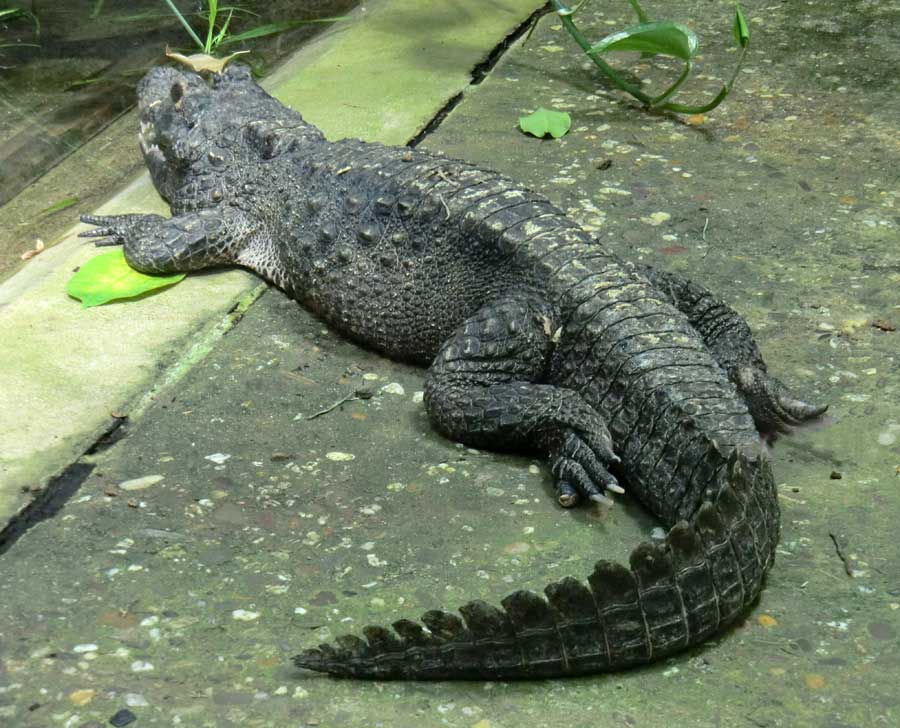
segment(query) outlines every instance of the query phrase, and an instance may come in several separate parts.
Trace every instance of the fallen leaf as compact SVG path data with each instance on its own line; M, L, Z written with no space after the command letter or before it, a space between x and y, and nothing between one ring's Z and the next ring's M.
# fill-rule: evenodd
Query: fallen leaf
M224 57L219 58L201 53L186 56L180 53L172 51L167 47L165 52L166 56L186 66L196 72L208 71L216 74L221 73L225 66L234 58L242 54L249 53L249 51L239 51Z
M39 254L45 249L45 245L42 239L38 238L35 242L35 247L31 250L27 251L20 256L22 261L29 260Z
M156 289L172 285L180 281L186 276L182 273L169 276L149 276L132 269L127 263L121 248L95 256L81 266L76 274L71 277L66 287L66 292L71 296L81 301L84 308L95 306L114 300L131 298Z
M77 706L82 706L86 705L92 701L96 694L96 690L90 689L83 689L79 690L76 690L70 693L68 697L73 704Z
M804 677L804 682L809 689L819 689L825 686L825 679L822 675L816 674L806 674Z
M519 127L523 131L539 138L549 133L554 139L564 136L569 130L571 126L571 119L568 113L550 110L540 107L530 115L519 118Z

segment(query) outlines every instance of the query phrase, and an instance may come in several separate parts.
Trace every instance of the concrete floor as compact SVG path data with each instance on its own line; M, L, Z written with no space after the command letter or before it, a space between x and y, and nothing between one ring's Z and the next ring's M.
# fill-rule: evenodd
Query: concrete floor
M300 673L288 664L295 651L336 633L480 597L494 601L517 587L539 588L564 574L585 575L597 557L622 559L655 525L628 499L610 512L562 511L552 502L550 478L540 462L461 448L431 432L420 401L421 371L379 358L341 340L275 290L268 290L181 381L161 392L118 441L79 462L93 469L59 514L35 526L0 557L0 719L16 726L100 726L121 709L134 713L136 726L659 726L892 726L900 722L895 686L900 678L900 551L896 539L900 510L900 392L897 355L900 306L897 245L900 145L896 68L900 53L888 35L900 12L881 3L827 3L746 8L754 44L737 93L705 120L647 116L587 71L554 16L545 18L527 45L517 44L426 141L425 146L497 168L540 189L624 256L691 273L747 315L773 371L809 397L831 403L829 424L778 442L772 452L784 521L781 549L760 604L734 630L695 650L645 669L584 679L530 683L355 683ZM705 40L704 73L728 76L733 56L717 47L730 23L730 6L718 2L685 19ZM574 130L561 141L537 141L515 131L516 117L542 104L571 112ZM624 10L615 16L589 10L582 22L602 29L630 24ZM373 394L309 419L362 387Z

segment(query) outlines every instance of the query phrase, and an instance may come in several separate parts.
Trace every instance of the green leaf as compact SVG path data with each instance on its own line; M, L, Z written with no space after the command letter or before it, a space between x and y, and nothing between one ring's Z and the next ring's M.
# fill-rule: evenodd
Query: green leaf
M223 40L226 36L227 30L233 15L233 10L229 10L229 13L226 19L219 32L216 36L212 41L212 47L217 48L221 44Z
M698 49L698 39L694 32L682 24L670 21L656 21L640 24L608 36L591 48L595 52L624 51L637 51L657 55L664 55L676 57L686 61L694 57Z
M542 137L549 133L554 138L559 138L566 134L571 126L571 120L568 113L550 110L540 107L530 115L519 118L519 126L521 130L537 137Z
M77 195L72 197L66 198L50 205L39 213L41 215L54 213L67 208L77 203L78 199Z
M739 5L736 4L735 9L735 18L732 30L735 40L742 48L746 48L749 43L750 37L750 32L740 9Z
M169 276L148 276L133 269L127 264L121 247L109 252L98 255L86 262L68 282L66 288L67 294L81 301L84 308L100 305L113 300L131 298L156 289L172 285L180 281L186 276L182 273Z

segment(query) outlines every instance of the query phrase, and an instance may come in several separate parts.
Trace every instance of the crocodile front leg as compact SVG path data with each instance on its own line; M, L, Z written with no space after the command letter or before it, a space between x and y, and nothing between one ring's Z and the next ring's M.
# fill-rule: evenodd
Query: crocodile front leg
M555 345L554 338L559 326L557 313L548 305L526 299L509 298L487 305L466 321L444 345L428 372L425 393L426 408L437 429L450 438L478 447L512 450L539 450L549 455L559 503L565 507L573 506L581 499L610 503L605 491L624 492L607 468L608 463L618 461L606 426L599 414L575 391L543 383Z
M241 211L229 206L192 212L168 219L155 215L132 214L109 216L82 215L81 221L99 227L80 233L80 237L99 238L97 246L123 245L125 257L131 267L148 274L165 274L191 271L218 265L241 262L240 253L257 235L258 224Z
M706 288L677 274L659 270L648 266L639 270L669 302L685 314L693 328L699 333L710 352L743 396L757 429L763 436L770 437L823 415L828 405L815 405L794 396L785 385L767 372L767 367L745 319Z

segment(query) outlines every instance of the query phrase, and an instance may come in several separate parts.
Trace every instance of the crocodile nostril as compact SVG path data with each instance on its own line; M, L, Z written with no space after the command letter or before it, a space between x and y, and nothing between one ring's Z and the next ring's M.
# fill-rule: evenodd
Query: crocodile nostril
M175 104L176 108L180 108L182 100L187 90L184 82L179 80L173 84L170 90L170 95L172 100Z

